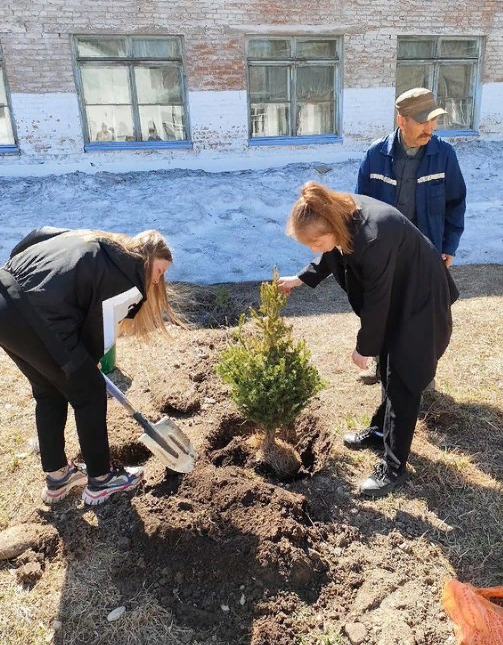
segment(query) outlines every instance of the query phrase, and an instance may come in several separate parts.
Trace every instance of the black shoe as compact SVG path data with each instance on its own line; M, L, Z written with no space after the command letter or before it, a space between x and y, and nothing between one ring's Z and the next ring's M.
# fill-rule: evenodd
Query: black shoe
M382 432L378 427L374 426L359 432L346 434L343 438L343 442L346 447L357 450L367 448L379 449L381 450L384 448Z
M363 482L360 487L360 491L363 495L371 497L383 497L394 490L395 488L404 483L408 476L407 470L404 468L401 472L397 472L391 469L385 461L381 461L376 466L372 475Z

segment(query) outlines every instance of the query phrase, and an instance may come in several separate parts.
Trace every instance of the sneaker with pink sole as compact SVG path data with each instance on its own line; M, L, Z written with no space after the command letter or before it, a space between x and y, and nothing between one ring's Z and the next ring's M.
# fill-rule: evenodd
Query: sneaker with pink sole
M82 498L85 503L89 505L98 505L104 503L112 494L123 491L133 490L144 480L144 469L140 467L120 467L112 466L110 471L104 479L100 479L92 477L88 477L88 482L83 492Z
M60 478L56 478L46 475L46 484L42 494L42 498L45 503L51 505L60 501L66 497L72 488L85 485L88 479L87 474L83 465L76 465L69 461L66 474Z

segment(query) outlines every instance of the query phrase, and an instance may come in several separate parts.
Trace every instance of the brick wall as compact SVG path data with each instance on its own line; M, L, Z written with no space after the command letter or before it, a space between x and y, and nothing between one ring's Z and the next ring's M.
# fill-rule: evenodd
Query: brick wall
M402 1L346 0L257 0L115 0L111 3L97 0L56 0L50 4L42 0L4 0L0 7L0 33L12 92L74 92L69 35L73 33L169 33L185 35L187 76L190 90L245 90L245 70L244 49L245 35L251 33L340 33L345 35L345 87L385 87L394 85L396 35L416 34L486 35L487 42L483 82L503 82L503 1L495 0L446 2L442 0Z
M340 35L344 37L343 83L345 89L343 123L346 137L368 140L385 132L393 123L393 90L395 82L397 35L481 35L486 36L483 81L490 88L490 96L501 96L499 83L503 83L503 0L460 0L453 2L437 0L266 0L87 0L4 0L0 4L0 36L22 151L32 154L81 154L83 141L72 65L71 34L175 34L184 36L184 60L187 80L192 134L196 153L204 149L245 150L247 146L245 39L249 34L280 35L307 34ZM483 99L481 116L490 115L481 127L482 132L503 134L502 106L494 107ZM27 95L39 96L39 100L29 101ZM67 102L61 95L69 95Z

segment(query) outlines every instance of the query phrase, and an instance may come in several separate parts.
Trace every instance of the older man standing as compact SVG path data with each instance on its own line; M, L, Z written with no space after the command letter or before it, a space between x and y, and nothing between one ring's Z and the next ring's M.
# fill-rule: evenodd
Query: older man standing
M440 252L448 268L452 264L464 227L466 187L453 146L433 135L437 117L447 112L439 107L432 92L424 88L415 88L400 95L396 102L398 128L391 134L373 143L367 152L360 166L356 193L370 196L394 206L418 227Z
M466 188L456 155L453 147L433 134L438 116L447 112L438 106L434 94L425 88L414 88L400 95L396 101L398 127L394 132L372 144L362 161L359 172L356 192L372 197L396 207L401 213L416 225L419 229L433 244L442 255L447 267L451 267L464 227ZM363 377L369 382L378 381L378 366L375 375L367 374Z

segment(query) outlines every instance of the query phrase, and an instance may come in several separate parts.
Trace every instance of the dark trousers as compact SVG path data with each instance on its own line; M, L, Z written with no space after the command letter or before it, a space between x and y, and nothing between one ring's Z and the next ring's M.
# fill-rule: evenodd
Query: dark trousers
M380 375L383 391L383 400L373 416L370 426L377 426L382 430L385 449L385 459L388 465L395 471L400 473L404 470L408 458L418 416L421 399L421 394L411 394L389 361L388 353L384 351L379 357Z
M36 424L39 441L42 466L45 472L50 472L60 469L67 464L64 433L69 403L73 407L81 452L90 476L99 476L109 471L110 463L108 436L106 423L107 401L105 382L95 362L90 356L71 376L67 378L36 334L10 301L0 292L0 344L30 382L36 403Z

